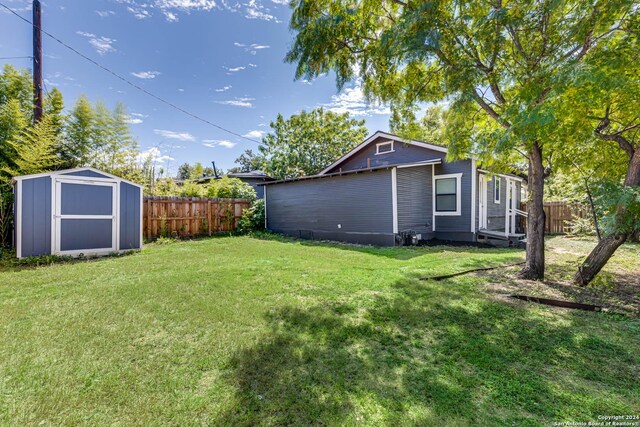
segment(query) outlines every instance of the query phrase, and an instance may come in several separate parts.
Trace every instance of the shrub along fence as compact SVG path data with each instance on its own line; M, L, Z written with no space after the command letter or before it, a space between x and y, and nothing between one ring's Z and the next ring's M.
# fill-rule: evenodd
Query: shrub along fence
M236 229L238 220L242 215L244 209L250 208L251 200L240 199L199 198L183 197L145 197L143 204L143 231L145 239L154 239L160 237L192 237L232 231Z
M589 208L585 206L573 205L563 201L557 202L544 202L544 209L546 218L545 225L545 234L562 234L571 233L573 229L573 224L577 219L584 218L590 218L591 214ZM526 211L526 203L523 203L521 209Z

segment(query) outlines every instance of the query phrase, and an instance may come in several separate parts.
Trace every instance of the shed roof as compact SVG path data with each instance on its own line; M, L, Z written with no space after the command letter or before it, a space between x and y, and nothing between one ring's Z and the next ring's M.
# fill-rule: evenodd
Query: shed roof
M120 182L124 182L131 185L141 188L143 188L143 186L137 183L130 181L109 173L90 167L81 167L77 168L67 169L40 173L27 175L16 176L12 178L12 184L15 184L17 181L42 177L49 176L56 176L67 175L74 172L89 171L102 175ZM94 177L83 177L89 180L90 179L97 179Z
M228 175L229 177L242 178L248 178L269 179L274 179L265 172L260 170L255 170L253 171L247 172L229 173Z

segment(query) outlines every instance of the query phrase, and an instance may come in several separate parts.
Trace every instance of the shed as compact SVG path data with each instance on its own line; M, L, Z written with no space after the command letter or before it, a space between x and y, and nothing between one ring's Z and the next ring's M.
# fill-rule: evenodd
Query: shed
M141 185L120 178L93 168L85 167L30 175L18 176L13 179L15 219L15 241L18 258L46 255L85 256L97 256L117 252L142 248L142 216L143 190Z

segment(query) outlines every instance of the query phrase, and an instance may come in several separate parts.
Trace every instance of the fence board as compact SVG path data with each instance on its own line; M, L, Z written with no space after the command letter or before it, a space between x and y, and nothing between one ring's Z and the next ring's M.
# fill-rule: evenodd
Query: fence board
M192 237L220 232L227 232L235 230L239 219L246 208L250 207L251 201L243 199L218 199L171 197L145 197L143 203L143 222L144 238L149 239L154 239L161 236Z
M561 201L559 202L544 202L545 220L545 234L564 234L572 232L572 223L575 219L588 217L591 215L589 209L585 206L574 205ZM526 211L526 203L522 203L521 209ZM526 228L526 226L523 221L523 227Z

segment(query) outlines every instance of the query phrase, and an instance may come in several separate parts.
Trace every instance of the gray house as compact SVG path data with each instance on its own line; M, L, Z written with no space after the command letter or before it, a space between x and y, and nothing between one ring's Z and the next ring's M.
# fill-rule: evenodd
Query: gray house
M14 177L13 182L14 193L15 241L18 258L43 255L92 256L133 249L140 249L142 245L142 207L143 193L142 186L92 168L79 168L38 174Z
M261 184L268 182L274 181L274 178L273 178L264 172L260 170L254 170L254 171L243 173L229 173L228 176L232 178L236 178L252 186L256 192L258 200L264 198L264 188Z
M391 246L435 239L448 241L475 242L487 239L514 241L524 236L518 229L517 215L525 214L519 209L523 179L514 175L492 174L478 168L475 159L446 162L447 148L425 142L408 140L383 132L377 132L317 175L264 183L266 207L266 226L269 230L302 238Z

